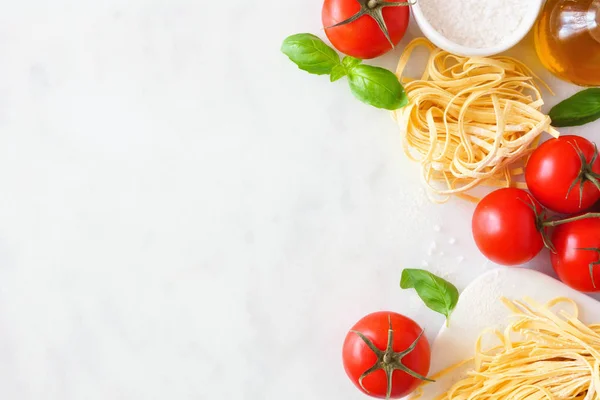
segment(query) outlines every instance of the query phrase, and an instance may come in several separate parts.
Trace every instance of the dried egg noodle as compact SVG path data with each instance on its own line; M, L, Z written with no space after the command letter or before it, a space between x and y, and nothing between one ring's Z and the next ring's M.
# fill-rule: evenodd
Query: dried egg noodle
M454 194L473 200L477 198L465 193L479 185L505 187L514 185L514 176L522 174L523 170L512 164L528 154L537 146L540 135L545 131L556 137L560 134L552 127L550 118L540 111L543 101L533 73L519 61L508 57L460 57L437 48L426 39L420 38L412 41L406 48L400 59L396 73L404 85L409 101L407 106L394 112L394 117L405 134L404 147L408 157L421 163L423 177L431 191L442 202ZM401 77L414 50L418 46L429 48L430 54L425 71L421 79L413 80Z
M506 328L504 332L490 331L500 340L501 345L488 350L483 350L482 342L485 335L491 332L485 332L477 339L475 357L465 362L474 362L474 369L468 373L468 377L458 382L445 394L436 400L475 400L479 399L494 400L508 399L513 400L550 400L565 399L600 400L600 324L584 325L578 318L578 308L573 300L566 298L558 298L544 305L539 304L527 297L524 302L503 299L504 304L519 318ZM555 312L550 309L561 303L568 303L574 310L568 313L564 311ZM436 379L459 366L455 366L432 377ZM521 337L517 342L511 338L516 331Z

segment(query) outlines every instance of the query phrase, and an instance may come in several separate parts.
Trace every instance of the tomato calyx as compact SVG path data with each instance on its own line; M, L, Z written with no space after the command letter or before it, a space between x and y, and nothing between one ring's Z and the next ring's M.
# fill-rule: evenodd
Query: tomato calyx
M325 28L328 29L348 24L366 15L371 17L376 22L390 44L393 49L395 46L389 34L388 28L383 16L383 8L388 7L410 6L415 3L410 1L404 2L396 2L381 0L357 0L361 7L361 9L355 14L346 20Z
M600 266L600 249L598 248L579 248L576 250L585 251L589 251L596 252L599 256L599 260L595 262L590 263L589 266L589 270L591 279L594 289L598 288L597 287L595 282L594 273L594 269L596 266Z
M581 168L578 176L572 183L567 192L567 198L576 185L579 184L579 203L580 209L582 201L585 183L589 181L593 183L600 192L600 174L598 174L593 171L593 167L599 155L597 146L594 142L594 154L590 162L588 162L585 155L577 143L574 144L569 142L574 148L581 161Z
M392 388L392 383L393 373L396 369L402 371L418 379L430 382L434 381L421 375L405 366L402 362L402 359L416 348L417 344L424 332L423 330L410 346L405 350L401 352L394 352L393 347L394 332L391 321L391 317L388 314L388 321L389 323L387 349L383 350L377 348L373 342L363 334L357 331L351 331L359 336L364 342L377 356L377 360L375 364L364 372L358 379L358 383L365 392L370 393L363 384L363 379L378 370L384 370L387 380L387 386L386 399L390 399Z
M528 193L529 202L524 201L526 200L519 199L528 207L533 211L535 220L535 225L537 230L541 235L544 246L554 253L556 253L555 248L551 240L547 229L549 225L548 218L548 214L546 210L542 207L542 211L539 211L533 198Z

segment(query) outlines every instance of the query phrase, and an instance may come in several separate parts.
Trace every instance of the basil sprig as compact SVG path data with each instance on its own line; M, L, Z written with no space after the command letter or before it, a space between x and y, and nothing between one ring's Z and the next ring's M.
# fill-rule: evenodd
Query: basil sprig
M459 296L457 288L449 282L425 270L417 269L404 269L402 275L400 285L402 289L409 289L414 288L427 307L434 311L446 316L447 324L450 316L457 304Z
M304 33L290 36L284 40L281 50L293 62L301 69L310 73L320 75L330 74L330 81L334 82L347 75L351 92L356 98L365 103L378 108L393 110L403 107L409 102L404 89L394 74L388 70L378 67L362 64L362 60L347 55L341 62L339 55L314 34Z
M584 90L561 102L552 108L549 114L552 120L552 126L559 127L579 126L600 119L600 88L590 88Z

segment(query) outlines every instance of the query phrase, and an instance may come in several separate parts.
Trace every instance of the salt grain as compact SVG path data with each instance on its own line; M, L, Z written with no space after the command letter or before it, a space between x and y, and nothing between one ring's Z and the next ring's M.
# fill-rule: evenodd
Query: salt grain
M430 255L431 256L435 250L436 250L437 246L436 242L432 242L428 250L428 255Z

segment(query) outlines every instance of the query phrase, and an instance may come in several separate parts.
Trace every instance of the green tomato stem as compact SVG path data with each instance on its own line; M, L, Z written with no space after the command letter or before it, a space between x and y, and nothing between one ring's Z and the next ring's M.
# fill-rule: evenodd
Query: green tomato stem
M543 228L544 227L554 227L576 221L592 218L600 218L600 213L586 213L586 214L554 221L546 221L542 223Z

